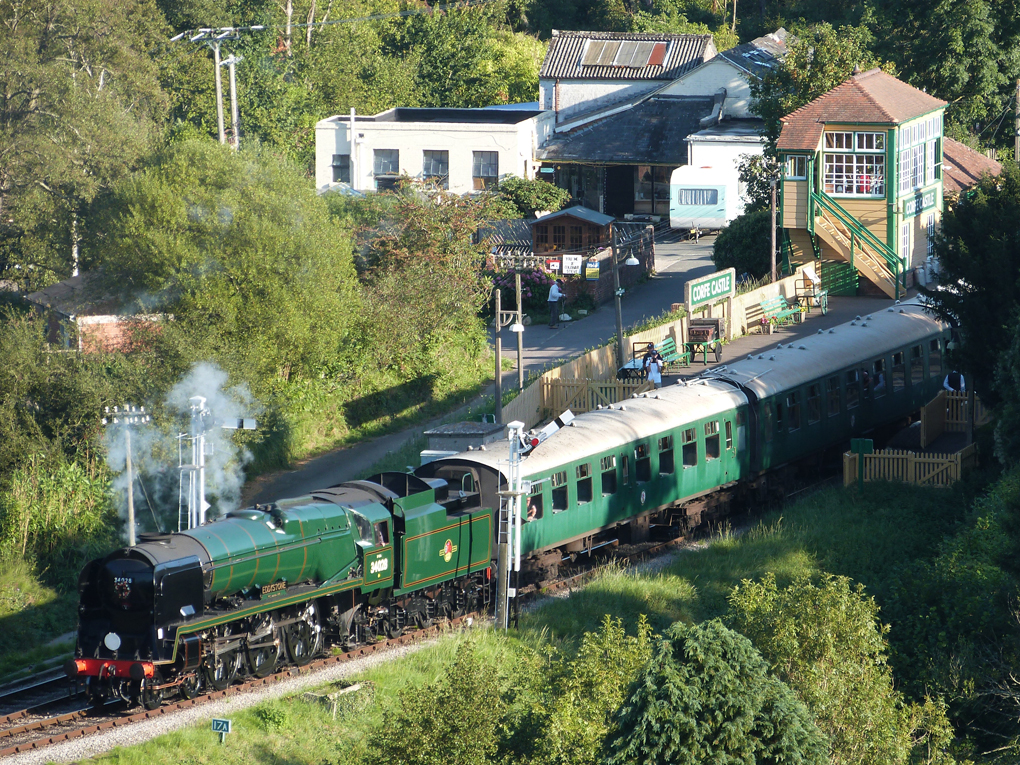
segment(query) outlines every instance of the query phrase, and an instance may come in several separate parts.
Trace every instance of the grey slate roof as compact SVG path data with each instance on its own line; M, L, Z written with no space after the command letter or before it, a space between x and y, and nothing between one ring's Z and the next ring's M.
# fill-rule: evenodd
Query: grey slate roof
M579 205L575 205L549 214L536 219L535 221L530 221L532 226L536 223L540 222L544 223L557 218L565 216L583 220L598 226L605 226L611 223L616 219L612 216L606 215Z
M544 161L603 163L683 165L687 160L686 137L700 130L699 121L711 113L714 101L713 97L687 97L661 96L647 99L626 110L567 133L556 134L537 151L537 158Z
M749 42L721 52L719 55L744 70L759 78L774 68L775 64L786 56L789 50L787 46L788 32L782 27L774 32Z
M711 35L683 35L659 33L625 33L553 30L553 35L539 74L540 79L655 80L672 80L715 56L716 49ZM581 61L588 43L600 40L667 42L665 58L662 65L652 65L636 68L609 66L582 66Z

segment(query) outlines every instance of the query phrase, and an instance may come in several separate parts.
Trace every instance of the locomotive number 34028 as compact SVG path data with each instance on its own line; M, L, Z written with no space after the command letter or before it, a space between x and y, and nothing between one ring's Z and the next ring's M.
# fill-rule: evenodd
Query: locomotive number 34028
M371 562L370 567L370 574L376 574L388 570L389 566L389 558L381 558Z

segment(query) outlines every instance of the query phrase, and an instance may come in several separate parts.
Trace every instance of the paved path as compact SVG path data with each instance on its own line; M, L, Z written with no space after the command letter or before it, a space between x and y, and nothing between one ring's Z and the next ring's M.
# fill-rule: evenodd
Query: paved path
M406 430L380 437L346 448L336 450L298 464L295 469L262 476L248 483L243 489L243 502L267 502L365 476L380 459L401 448L424 430L444 422L457 421L468 409L481 403L494 392L490 385L480 397L454 412ZM674 302L682 302L686 280L714 271L711 256L714 237L704 237L699 241L656 244L657 275L646 282L630 288L621 301L624 328L666 312ZM615 335L615 313L611 302L588 317L553 330L544 325L529 325L524 334L524 373L537 373L561 360L573 358L591 348L602 345ZM815 309L805 323L782 329L774 335L752 335L741 338L726 346L723 363L760 351L779 342L785 343L850 320L856 315L880 310L892 302L884 298L830 298L830 310L825 318ZM504 357L516 357L516 346L512 334L506 331L504 344ZM504 390L517 384L517 370L503 373ZM705 368L697 360L681 376L697 374Z

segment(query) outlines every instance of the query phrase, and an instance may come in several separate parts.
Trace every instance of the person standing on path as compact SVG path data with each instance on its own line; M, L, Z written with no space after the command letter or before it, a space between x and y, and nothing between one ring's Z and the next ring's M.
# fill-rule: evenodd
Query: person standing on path
M664 364L664 360L652 343L649 343L643 360L643 364L647 374L648 381L653 383L655 388L661 388L662 383L661 376L661 371Z
M563 296L561 280L557 279L550 288L547 305L549 309L550 315L549 324L550 328L556 328L559 318L561 302Z

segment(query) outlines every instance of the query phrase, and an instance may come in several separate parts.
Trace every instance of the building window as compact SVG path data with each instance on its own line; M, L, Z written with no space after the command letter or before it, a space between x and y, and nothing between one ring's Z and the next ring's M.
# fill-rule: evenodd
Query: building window
M826 131L824 145L827 150L833 149L838 150L853 150L853 132L838 132Z
M885 150L885 132L860 132L855 134L857 151L874 152L880 152Z
M351 184L350 167L350 155L333 155L332 160L332 179L335 184L339 182Z
M473 190L480 190L490 189L498 183L498 152L492 151L474 151L473 156Z
M900 194L904 194L924 186L925 172L925 145L920 145L908 148L900 152L899 159L900 182L899 187Z
M885 176L885 156L878 154L824 154L824 186L826 193L854 196L882 197L885 192L884 184Z
M936 141L932 140L926 143L926 151L925 168L926 174L925 181L926 185L933 183L936 179Z
M714 206L718 204L718 189L686 189L682 188L678 190L678 204L685 206Z
M793 180L805 180L807 177L807 157L799 155L788 156L786 163L786 178Z
M435 180L439 182L442 189L449 189L449 152L445 150L425 150L423 153L423 171L422 175L425 180Z
M570 243L571 249L580 249L583 245L583 230L581 226L577 225L570 225Z
M927 253L930 257L934 252L935 215L933 213L928 215L926 222L927 248Z
M399 150L383 149L375 149L373 153L373 171L377 190L391 190L395 188L396 180L399 174Z
M563 225L552 225L552 244L554 249L561 249L565 246L566 227Z
M903 223L901 226L901 256L905 262L907 261L910 255L910 229L911 227L909 223Z
M535 234L536 244L548 245L549 241L549 236L548 225L535 225Z

